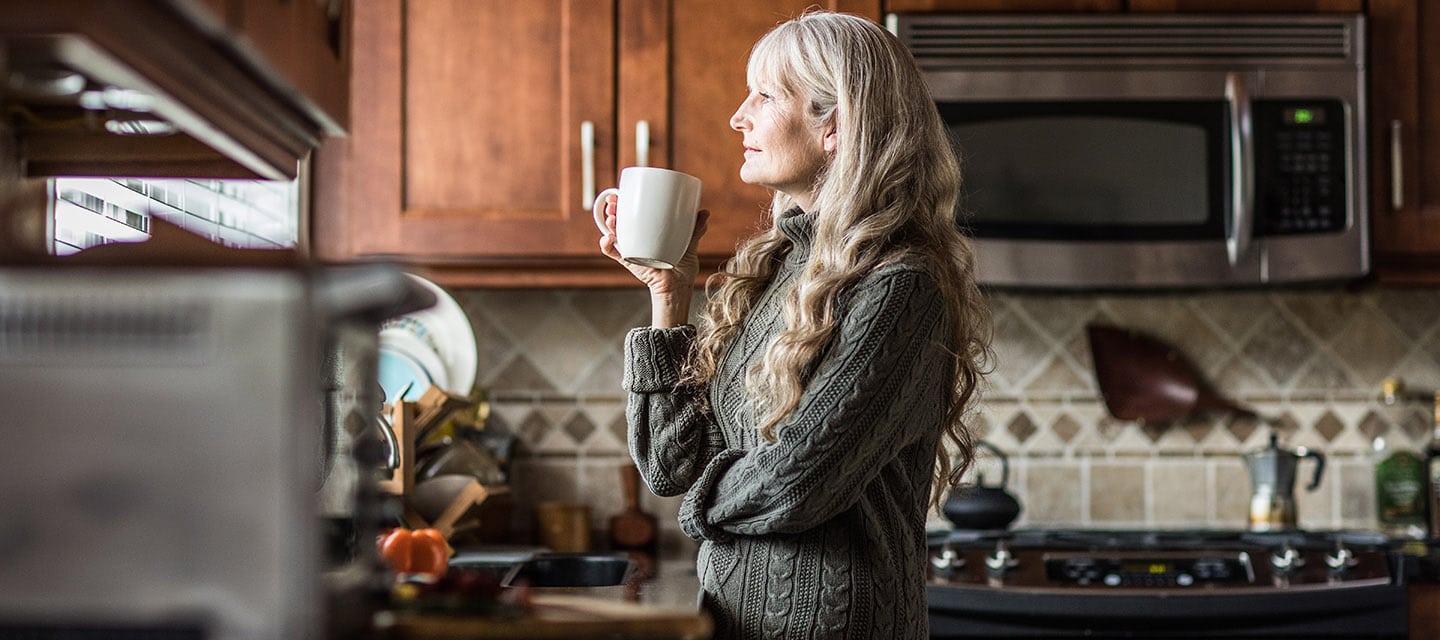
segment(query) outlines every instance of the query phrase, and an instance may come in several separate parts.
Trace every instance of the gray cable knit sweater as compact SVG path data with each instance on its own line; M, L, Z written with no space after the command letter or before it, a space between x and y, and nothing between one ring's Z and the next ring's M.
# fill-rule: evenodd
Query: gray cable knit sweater
M742 385L745 374L784 325L778 311L810 252L814 213L782 216L776 224L795 245L728 351L708 389L709 409L696 398L697 391L677 387L680 366L696 335L693 327L635 329L627 336L624 387L628 392L629 449L650 489L660 496L685 494L679 518L683 531L701 542L698 566L704 603L715 619L718 638L927 638L925 595L925 518L936 445L942 430L947 390L953 383L953 357L944 344L953 319L945 317L936 283L917 260L885 265L867 276L840 299L839 325L795 411L780 423L775 443L759 437L756 412Z

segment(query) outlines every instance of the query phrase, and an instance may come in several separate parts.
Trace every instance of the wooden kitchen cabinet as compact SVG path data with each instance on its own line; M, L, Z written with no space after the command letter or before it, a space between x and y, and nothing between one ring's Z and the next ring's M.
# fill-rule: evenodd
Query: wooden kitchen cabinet
M434 279L449 286L633 286L633 278L599 254L585 178L592 166L594 192L617 183L619 170L646 154L647 164L695 174L703 180L702 207L711 210L710 230L701 246L702 262L711 268L730 256L738 240L758 229L769 194L764 189L741 184L737 176L742 157L739 135L729 130L728 119L745 95L744 65L752 42L775 24L817 3L807 0L737 0L721 3L674 0L538 0L519 4L494 0L378 0L356 3L354 10L350 123L352 136L326 144L316 158L317 187L313 229L318 255L331 260L384 257L424 266ZM880 19L880 0L829 0L823 6Z
M1370 0L1368 11L1371 56L1368 70L1370 83L1371 197L1374 271L1380 284L1440 286L1440 76L1440 5L1412 0Z

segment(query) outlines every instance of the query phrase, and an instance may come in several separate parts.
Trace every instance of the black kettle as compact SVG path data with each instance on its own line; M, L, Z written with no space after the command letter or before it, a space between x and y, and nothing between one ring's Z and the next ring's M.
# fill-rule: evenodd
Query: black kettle
M1008 458L994 445L984 441L977 441L975 446L988 450L1001 461L1002 477L999 486L985 486L983 474L977 474L976 484L952 488L942 507L942 512L957 528L974 530L1005 529L1018 517L1021 510L1018 500L1005 489L1008 478Z

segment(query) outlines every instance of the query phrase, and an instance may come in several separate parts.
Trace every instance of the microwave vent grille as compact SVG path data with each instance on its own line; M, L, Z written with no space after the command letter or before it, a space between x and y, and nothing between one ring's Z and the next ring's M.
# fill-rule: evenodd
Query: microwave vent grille
M69 293L42 293L0 296L0 364L75 362L106 364L134 362L168 365L200 363L209 351L211 326L209 308L192 301L179 301L160 296L123 296L92 291Z
M1221 60L1230 63L1249 60L1258 63L1360 63L1357 18L1304 17L1281 21L1271 19L1168 16L1164 18L1091 17L1087 16L1034 18L1023 21L1002 17L943 15L899 15L896 31L923 68L975 62L1022 63L1027 61L1148 62L1205 64Z

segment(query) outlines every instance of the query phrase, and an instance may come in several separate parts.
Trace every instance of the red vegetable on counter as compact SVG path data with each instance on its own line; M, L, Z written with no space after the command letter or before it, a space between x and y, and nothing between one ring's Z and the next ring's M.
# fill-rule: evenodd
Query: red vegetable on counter
M437 580L446 574L450 552L449 545L441 532L434 528L415 529L395 528L381 535L378 543L380 556L397 574L424 577Z

